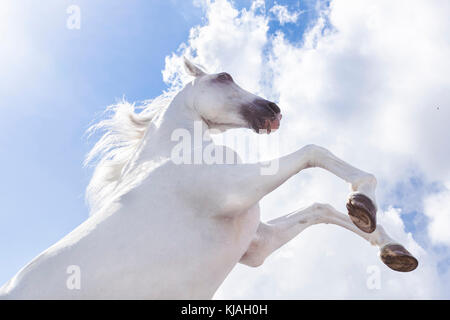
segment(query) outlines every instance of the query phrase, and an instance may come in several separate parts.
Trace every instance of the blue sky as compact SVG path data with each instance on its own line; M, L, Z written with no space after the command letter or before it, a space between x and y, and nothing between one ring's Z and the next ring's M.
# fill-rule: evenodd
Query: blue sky
M44 2L6 0L0 4L0 89L0 147L2 154L0 165L3 170L3 182L0 187L0 283L4 283L32 258L64 236L88 217L88 210L84 201L84 191L90 177L91 169L82 167L83 159L95 140L86 140L85 131L107 106L124 96L130 101L138 101L158 96L167 86L160 73L165 67L165 57L176 51L181 43L187 43L190 28L208 23L201 1L170 0L132 1L108 0L54 0ZM381 209L388 211L390 206L403 209L402 218L407 232L412 232L416 241L442 257L436 260L441 274L448 273L448 248L444 245L431 246L427 231L430 215L424 215L423 198L444 191L447 171L442 170L442 180L430 170L430 174L419 164L409 165L416 149L412 148L389 159L391 167L408 163L407 173L389 181L381 181ZM264 1L267 9L277 4L284 5L291 11L303 11L296 23L282 24L272 17L268 21L270 38L282 33L288 45L287 53L293 55L304 44L303 33L319 19L315 0L283 1ZM65 26L69 15L66 11L70 5L78 5L81 10L81 29L71 31ZM337 73L348 69L347 63L367 48L359 48L332 65ZM440 158L423 160L418 154L416 160L428 166L431 162L435 168L444 168ZM236 10L250 9L252 0L233 1ZM337 78L327 83L345 90L346 79ZM400 149L396 146L380 149L380 163L385 163L384 152ZM338 31L346 32L346 24L336 19L340 27ZM352 99L344 96L335 101L346 103ZM318 105L326 105L331 99L318 100ZM336 120L346 111L337 110ZM275 46L278 42L268 41L266 46ZM320 1L327 8L330 1ZM332 62L335 56L325 55ZM395 128L400 137L402 128ZM329 115L334 112L334 108L328 108ZM352 40L364 42L356 36Z

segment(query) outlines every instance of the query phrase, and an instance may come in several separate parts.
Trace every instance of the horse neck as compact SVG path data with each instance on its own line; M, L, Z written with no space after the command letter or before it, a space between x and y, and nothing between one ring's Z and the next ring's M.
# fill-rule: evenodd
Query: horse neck
M173 99L167 108L163 111L158 119L155 123L151 123L144 142L144 148L141 153L141 159L147 159L155 157L170 157L173 147L180 141L171 141L172 133L176 130L182 130L189 133L189 135L192 139L208 135L207 130L208 128L206 124L192 106L189 97L191 88L185 87Z

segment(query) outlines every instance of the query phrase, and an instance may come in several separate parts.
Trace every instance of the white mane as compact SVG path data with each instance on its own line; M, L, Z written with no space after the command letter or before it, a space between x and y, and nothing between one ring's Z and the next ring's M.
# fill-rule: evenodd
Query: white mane
M90 208L90 214L93 214L103 207L105 203L109 203L115 196L115 191L121 183L126 165L136 152L144 137L150 123L161 110L168 106L177 92L176 90L169 90L156 98L145 101L140 105L136 105L123 100L107 107L104 113L108 115L106 119L100 121L89 128L87 132L90 136L98 131L104 132L102 136L90 151L85 158L84 165L96 164L95 170L86 190L86 200Z

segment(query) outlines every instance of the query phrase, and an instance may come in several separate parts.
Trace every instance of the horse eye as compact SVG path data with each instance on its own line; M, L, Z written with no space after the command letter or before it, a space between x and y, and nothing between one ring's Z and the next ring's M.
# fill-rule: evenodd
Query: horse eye
M227 73L222 73L218 75L218 79L224 81L231 81L233 80L231 76Z

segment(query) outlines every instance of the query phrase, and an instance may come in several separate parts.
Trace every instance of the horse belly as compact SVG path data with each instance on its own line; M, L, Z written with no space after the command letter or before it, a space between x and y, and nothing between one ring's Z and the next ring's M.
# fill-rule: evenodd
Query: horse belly
M232 219L215 217L205 218L192 217L178 226L172 225L172 230L164 235L160 234L159 248L154 248L156 256L160 257L159 261L154 261L148 265L148 282L154 290L150 291L148 298L165 299L210 299L221 284L246 251L256 232L259 222L259 207L255 206L247 212L237 214L237 217Z

